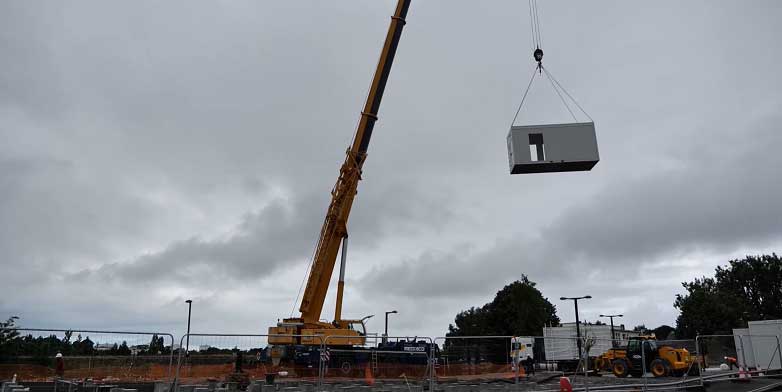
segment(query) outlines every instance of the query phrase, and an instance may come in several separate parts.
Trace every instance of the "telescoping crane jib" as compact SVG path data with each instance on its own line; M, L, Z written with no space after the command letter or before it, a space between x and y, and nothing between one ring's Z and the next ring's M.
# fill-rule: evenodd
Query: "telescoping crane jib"
M320 336L333 336L328 340L328 345L360 345L365 343L365 331L363 320L350 320L342 319L342 290L344 278L344 263L340 273L335 315L335 320L331 323L319 321L340 245L343 244L343 264L345 256L348 232L347 227L348 220L363 166L383 95L403 28L411 0L398 0L395 12L392 18L368 96L352 143L348 150L337 181L331 193L332 197L319 237L307 283L299 308L301 317L285 319L276 326L269 328L269 344L274 345L321 345ZM272 358L276 352L272 351Z
M331 346L355 346L364 344L366 333L364 320L342 319L342 306L348 235L347 223L355 196L382 98L400 39L411 0L398 0L365 104L352 143L347 151L345 160L341 167L338 179L331 192L332 196L319 236L308 277L307 284L299 307L300 317L288 318L268 329L272 360L278 364L281 358L290 356L285 349L294 346L307 346L311 348L325 343ZM554 124L518 127L513 126L535 76L534 72L511 125L511 129L507 139L511 173L530 173L590 170L599 160L593 122L570 124ZM336 300L335 317L334 322L322 322L320 318L341 243L342 247L342 262ZM553 84L560 88L591 121L589 116L542 64L539 27L537 29L537 41L534 57L538 64L536 70L550 78ZM536 10L533 25L538 25L536 5L533 0L530 6ZM529 148L534 144L537 153L534 158ZM575 116L563 98L563 102L575 121ZM572 131L574 127L586 128L586 131ZM329 337L327 342L323 341L324 337Z

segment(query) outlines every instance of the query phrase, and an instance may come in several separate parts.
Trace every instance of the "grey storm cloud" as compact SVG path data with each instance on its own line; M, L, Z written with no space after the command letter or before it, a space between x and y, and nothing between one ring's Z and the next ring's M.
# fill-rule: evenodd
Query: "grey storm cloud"
M713 142L679 151L687 156L686 165L639 179L611 181L595 194L571 207L532 237L522 233L510 238L501 238L489 249L477 250L466 247L443 253L426 252L413 259L406 259L387 268L372 269L365 278L364 290L412 297L470 296L482 292L499 274L514 280L524 274L550 281L554 277L576 280L586 271L612 275L618 271L630 273L645 264L702 249L717 249L727 252L743 246L761 246L765 243L782 241L782 205L777 197L782 193L782 182L778 181L782 158L777 152L782 141L778 128L781 118L775 115L748 122L740 132L717 130L705 135ZM697 129L691 136L703 134Z
M532 69L527 4L519 1L414 0L379 115L349 226L351 236L345 309L349 314L372 314L396 306L400 328L411 334L441 334L458 310L488 302L502 286L526 273L550 298L590 291L596 299L583 310L610 309L627 313L655 301L665 307L635 315L648 324L673 321L671 304L682 280L708 273L729 257L776 249L782 244L781 167L782 78L778 71L781 9L775 1L677 2L540 2L545 63L595 120L602 161L590 173L508 176L504 136ZM7 295L0 296L0 314L19 314L25 324L176 329L183 298L199 300L198 326L219 331L257 331L290 312L374 70L394 1L383 0L192 3L141 1L121 3L82 0L66 3L12 0L0 2L0 256ZM544 79L537 79L518 121L571 121Z
M212 281L217 278L229 281L259 279L270 276L279 268L303 263L309 261L319 233L317 222L322 221L325 214L324 197L313 197L289 200L272 200L259 211L245 214L239 223L226 234L215 239L193 238L174 242L161 251L142 255L132 260L107 263L71 274L71 278L84 280L107 279L128 283L157 284L172 280L199 282ZM383 236L394 230L413 232L423 229L418 225L412 226L409 221L415 217L429 216L429 227L440 226L452 218L438 207L421 203L402 202L399 193L410 195L416 192L404 186L397 186L382 192L369 192L361 197L364 204L377 212L370 216L360 215L349 225L362 228L355 233L359 250L375 246Z

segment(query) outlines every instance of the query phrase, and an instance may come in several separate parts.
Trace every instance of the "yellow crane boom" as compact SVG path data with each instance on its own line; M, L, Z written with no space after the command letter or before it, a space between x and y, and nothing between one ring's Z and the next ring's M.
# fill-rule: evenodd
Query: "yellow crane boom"
M359 335L348 327L357 320L341 320L342 293L343 281L339 283L334 323L324 323L319 321L335 265L340 244L347 241L347 223L362 171L362 167L367 155L367 150L378 114L380 105L393 62L411 0L399 0L391 21L380 57L352 144L347 151L346 158L341 167L338 179L331 192L332 197L319 237L307 283L299 309L301 313L300 318L286 319L276 327L271 327L269 331L270 335L291 335L324 334L328 330L329 335ZM270 338L270 343L290 344L295 342L306 344L305 340L296 338ZM356 344L357 340L348 338L343 344ZM362 335L357 344L363 343Z

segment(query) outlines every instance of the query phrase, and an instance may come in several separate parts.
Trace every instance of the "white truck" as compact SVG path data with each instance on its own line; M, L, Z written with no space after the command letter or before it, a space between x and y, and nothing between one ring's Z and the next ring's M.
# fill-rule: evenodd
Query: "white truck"
M564 371L574 371L579 363L579 351L576 337L577 333L575 323L566 323L559 327L544 327L543 331L545 354L545 362L556 364L557 369ZM582 345L582 351L589 346L588 357L593 358L604 353L613 347L612 340L616 341L619 347L624 347L629 337L641 334L633 331L626 331L620 328L615 328L613 340L611 334L611 327L607 325L594 325L580 323L580 337L589 341L588 345Z

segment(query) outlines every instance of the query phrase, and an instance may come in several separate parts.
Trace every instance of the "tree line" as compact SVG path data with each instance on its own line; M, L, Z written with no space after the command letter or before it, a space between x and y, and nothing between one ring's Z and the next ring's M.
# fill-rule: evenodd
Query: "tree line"
M48 358L59 353L65 356L91 356L100 355L119 356L135 354L140 355L166 355L171 353L171 347L164 344L164 336L152 335L149 344L138 346L133 351L126 341L107 343L111 345L101 347L88 336L77 334L74 338L72 330L63 333L62 337L52 334L45 336L35 336L31 334L20 334L15 325L17 317L11 317L4 322L0 322L0 358L9 358L23 356L29 356L39 358Z
M717 266L713 277L701 277L682 284L687 293L677 295L673 305L681 312L676 321L676 334L681 337L692 338L698 334L732 334L732 329L746 327L748 321L782 319L782 260L775 252L770 255L748 256L742 259L730 260L726 266Z
M730 260L727 265L716 267L714 277L701 277L682 284L686 292L675 296L673 306L680 311L675 328L664 324L654 329L639 324L633 330L646 334L654 333L660 339L694 339L697 334L732 334L732 329L746 327L748 321L759 320L782 319L782 261L776 253L769 255L747 256L741 259ZM536 284L524 276L497 292L492 302L479 307L473 307L459 312L448 328L447 337L470 336L540 336L544 326L558 326L560 322L555 306L536 288ZM594 324L604 324L599 321Z

